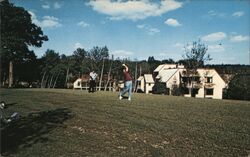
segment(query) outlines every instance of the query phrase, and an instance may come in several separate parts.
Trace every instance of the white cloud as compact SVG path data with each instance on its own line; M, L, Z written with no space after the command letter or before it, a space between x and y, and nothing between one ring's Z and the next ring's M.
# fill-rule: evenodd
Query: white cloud
M148 17L157 16L159 16L170 11L175 10L181 7L182 7L183 3L175 1L176 0L161 0L160 3L155 2L147 0L137 1L124 1L120 0L116 1L112 0L101 0L97 1L91 1L85 4L92 7L93 9L94 10L100 13L105 14L109 16L111 20L118 20L127 19L136 21L137 20L144 19Z
M162 52L160 53L157 55L155 55L162 59L162 58L166 58L165 57L170 55L171 53L166 52Z
M80 21L77 25L82 27L85 28L83 27L88 27L89 25L89 24L83 21Z
M218 41L223 39L227 37L227 35L223 32L214 32L216 33L212 33L202 37L201 39L204 41Z
M209 16L216 16L217 14L214 10L210 10L208 13Z
M43 7L42 8L46 9L50 9L50 5L49 4L45 4L41 6Z
M55 2L53 6L54 6L54 9L60 9L62 5L63 4L61 4L57 2Z
M221 45L208 45L208 52L221 52L225 51L225 48Z
M154 58L157 60L174 59L176 59L177 60L180 56L181 58L181 56L180 52L179 52L175 50L174 51L174 52L169 51L165 52L155 53Z
M234 42L238 42L247 41L249 40L249 36L235 35L237 36L232 36L230 37L230 41Z
M142 29L146 28L145 27L145 25L137 25L137 28Z
M75 51L77 48L83 48L83 45L81 43L77 42L78 43L75 43L73 47L74 47Z
M153 35L160 32L161 31L157 28L152 27L148 25L140 24L136 26L138 29L141 29L146 31L148 35Z
M210 19L217 17L218 18L223 18L227 16L227 14L222 12L218 12L213 10L209 10L211 11L207 11L209 12L205 15L203 17Z
M122 50L116 50L110 53L113 54L115 58L119 57L120 58L127 58L131 57L134 53L130 51Z
M181 26L181 24L175 19L170 18L168 19L164 22L164 23L170 26L177 27L177 26Z
M34 12L28 11L31 15L32 22L37 25L43 28L52 28L61 27L62 25L59 21L59 19L55 17L51 16L44 16L42 20L43 21L39 21L37 18L37 17Z
M51 16L44 16L42 21L41 22L41 27L46 28L50 28L61 27L62 25L59 21L59 19L55 17Z
M235 17L240 17L244 15L244 12L242 11L237 11L239 12L235 12L231 15Z
M172 46L176 47L181 48L185 47L184 46L184 45L180 43L176 43Z
M54 4L50 4L52 3L48 4L50 3L44 4L43 3L42 8L45 9L51 9L49 8L60 9L62 6L62 4L58 2L54 2ZM52 7L51 8L51 6L52 6Z
M34 23L37 22L37 18L34 12L30 11L27 12L31 15L31 18Z
M149 35L153 35L160 32L160 30L156 28L149 28L148 30L149 32L148 33Z

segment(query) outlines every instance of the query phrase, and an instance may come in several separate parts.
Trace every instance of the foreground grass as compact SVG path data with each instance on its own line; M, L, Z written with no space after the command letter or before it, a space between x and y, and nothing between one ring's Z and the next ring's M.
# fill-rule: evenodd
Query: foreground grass
M106 92L87 93L86 91L60 90L24 89L1 89L1 100L4 100L8 104L5 110L5 117L14 112L20 112L22 117L19 121L5 125L1 124L1 154L4 156L49 156L81 157L85 156L189 156L248 156L250 153L250 102L245 101L214 100L177 97L154 95L134 94L131 102L124 100L118 100L118 93Z

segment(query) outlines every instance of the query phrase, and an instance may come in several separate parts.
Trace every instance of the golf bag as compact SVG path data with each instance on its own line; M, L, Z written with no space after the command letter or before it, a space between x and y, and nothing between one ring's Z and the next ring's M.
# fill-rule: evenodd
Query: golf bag
M6 103L3 101L1 101L0 104L0 111L1 109L0 114L1 123L4 122L2 123L7 123L18 120L18 118L19 120L21 116L20 115L18 112L15 112L9 117L7 119L4 113L4 108L6 107Z

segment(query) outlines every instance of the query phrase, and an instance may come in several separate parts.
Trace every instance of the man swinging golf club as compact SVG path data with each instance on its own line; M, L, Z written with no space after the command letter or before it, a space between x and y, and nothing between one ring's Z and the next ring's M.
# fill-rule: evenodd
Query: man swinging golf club
M127 92L128 92L128 98L129 102L131 100L132 88L132 78L128 71L129 70L127 65L123 64L121 65L125 68L123 68L124 82L124 87L122 91L120 93L119 97L120 101L122 99L124 94Z

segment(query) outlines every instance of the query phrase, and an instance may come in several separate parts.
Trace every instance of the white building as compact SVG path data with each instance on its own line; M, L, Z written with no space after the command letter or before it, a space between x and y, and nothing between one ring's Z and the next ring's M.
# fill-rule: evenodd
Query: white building
M166 88L167 92L166 93L172 94L172 91L174 87L181 87L184 92L184 96L189 97L205 98L222 99L223 90L226 86L226 83L224 81L216 71L215 69L197 69L197 73L195 76L187 75L187 71L182 65L164 64L159 66L154 70L154 74L156 81L161 82L166 84Z
M170 93L168 94L172 95L171 91L172 91L173 86L177 85L178 87L179 85L181 80L180 75L180 73L185 69L180 69L174 68L176 69L169 69L161 70L157 76L156 77L156 81L161 82L166 84L166 93Z
M197 79L194 80L196 81L187 81L182 80L185 78L186 79L190 78L190 77L183 75L181 75L182 81L181 83L185 83L186 81L185 87L188 89L184 95L184 96L188 97L207 98L218 99L222 99L223 91L223 90L226 86L226 84L225 82L216 71L215 69L197 69ZM193 85L193 92L191 91Z
M78 78L73 84L73 89L88 89L88 82L83 80L84 79Z
M152 89L154 85L154 80L152 74L144 74L144 75L139 77L137 80L137 84L136 91L138 92L139 90L147 94L150 93L152 93Z
M141 76L137 79L136 88L136 92L145 92L144 85L144 78L145 77Z
M73 89L83 89L87 90L89 87L89 82L90 76L88 74L84 74L81 76L82 77L75 80L77 81L74 81L73 85Z

